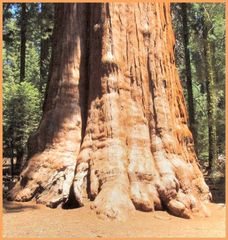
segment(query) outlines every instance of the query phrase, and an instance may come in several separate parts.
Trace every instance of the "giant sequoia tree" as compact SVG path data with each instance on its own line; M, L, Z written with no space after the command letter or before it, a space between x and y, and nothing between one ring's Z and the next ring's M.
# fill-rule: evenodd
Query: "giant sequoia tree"
M29 140L29 159L20 176L20 180L10 192L9 197L18 201L27 201L33 199L50 207L63 206L82 206L91 200L93 210L99 214L114 218L121 218L131 210L153 211L159 209L165 209L175 215L189 218L195 213L207 212L204 204L211 196L200 170L194 147L192 135L187 125L187 114L182 90L175 65L173 50L174 40L171 23L169 6L165 4L143 3L136 4L98 3L94 4L57 4L53 41L53 48L50 72L43 112L43 116L37 131Z

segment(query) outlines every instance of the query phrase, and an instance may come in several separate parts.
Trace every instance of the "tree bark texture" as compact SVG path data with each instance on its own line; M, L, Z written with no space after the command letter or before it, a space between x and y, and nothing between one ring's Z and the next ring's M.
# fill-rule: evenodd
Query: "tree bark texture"
M99 214L111 218L123 219L130 210L152 211L164 209L175 215L188 218L197 213L208 214L203 201L210 200L210 193L202 175L194 149L192 134L187 126L187 116L182 89L176 69L173 50L174 38L172 30L169 5L149 3L129 4L105 3L101 4L57 4L53 51L50 74L42 119L38 130L29 140L29 160L21 175L21 179L10 193L11 200L25 201L35 198L37 202L51 207L72 205L81 207L91 200L91 208Z

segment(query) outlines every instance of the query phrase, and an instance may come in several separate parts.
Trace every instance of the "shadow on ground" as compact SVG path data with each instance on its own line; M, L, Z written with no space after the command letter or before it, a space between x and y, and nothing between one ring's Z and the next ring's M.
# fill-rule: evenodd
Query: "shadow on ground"
M38 207L33 204L29 205L25 205L21 203L13 202L4 200L3 203L3 212L5 213L9 213L22 212L26 210L37 209Z

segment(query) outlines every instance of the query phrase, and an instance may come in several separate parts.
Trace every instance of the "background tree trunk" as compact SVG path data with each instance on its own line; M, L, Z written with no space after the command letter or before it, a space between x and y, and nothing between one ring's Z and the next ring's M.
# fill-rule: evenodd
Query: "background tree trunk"
M216 169L216 161L218 157L217 148L217 143L216 122L216 106L215 85L215 75L213 65L212 50L212 45L209 34L210 29L212 29L212 25L209 18L208 13L207 14L205 9L204 12L204 22L203 26L204 46L205 61L206 71L206 75L205 73L206 79L207 97L208 107L208 128L209 150L209 172L213 173Z
M50 32L51 30L49 24L53 15L52 14L53 9L52 4L49 4L41 3L41 7L40 26L41 33L40 52L40 77L41 79L39 84L39 88L40 92L43 92L43 89L44 85L47 81L48 73L48 69L49 55L51 44L51 37Z
M194 99L193 94L192 78L191 69L190 59L189 44L189 33L188 28L187 9L187 5L186 3L182 3L181 6L182 12L183 34L183 38L185 58L185 65L186 79L187 85L186 83L187 88L188 98L188 105L189 119L190 129L193 135L195 143L195 146L197 146L197 135L195 115Z
M20 80L21 82L24 81L25 75L25 65L26 47L26 36L27 16L26 7L26 3L21 3L21 46L20 63Z
M20 24L20 82L23 82L25 79L25 68L26 50L26 40L27 22L27 14L26 3L21 3ZM16 164L15 169L18 173L20 170L20 169L23 158L24 151L22 147L21 146L17 146L16 149ZM18 142L20 142L22 137L21 135L19 138L18 136Z
M36 197L36 201L55 208L59 204L66 205L83 206L89 200L93 202L92 207L98 214L114 218L122 219L131 210L152 211L158 209L165 209L178 216L189 218L195 213L207 213L203 202L210 198L210 194L199 167L194 148L192 135L187 126L187 114L182 90L175 65L173 50L174 40L171 24L169 5L149 3L129 4L104 3L100 4L57 4L52 61L44 108L43 116L37 133L30 138L29 151L30 159L21 174L21 179L10 193L10 197L19 201L26 201Z

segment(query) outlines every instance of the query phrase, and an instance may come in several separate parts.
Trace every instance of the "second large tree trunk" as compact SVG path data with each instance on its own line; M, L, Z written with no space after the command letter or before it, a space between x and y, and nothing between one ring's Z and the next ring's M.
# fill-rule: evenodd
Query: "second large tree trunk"
M105 3L107 4L58 4L56 8L56 18L52 61L43 117L37 132L30 140L30 159L21 174L21 179L10 193L10 197L19 201L26 201L36 197L37 202L53 207L60 205L74 204L82 207L88 200L92 201L92 207L98 214L120 219L132 210L152 211L158 209L165 209L178 216L191 217L193 213L206 212L203 202L210 198L210 194L199 167L194 150L192 135L187 126L187 114L182 90L175 66L173 50L174 41L168 5L151 3L127 4Z

